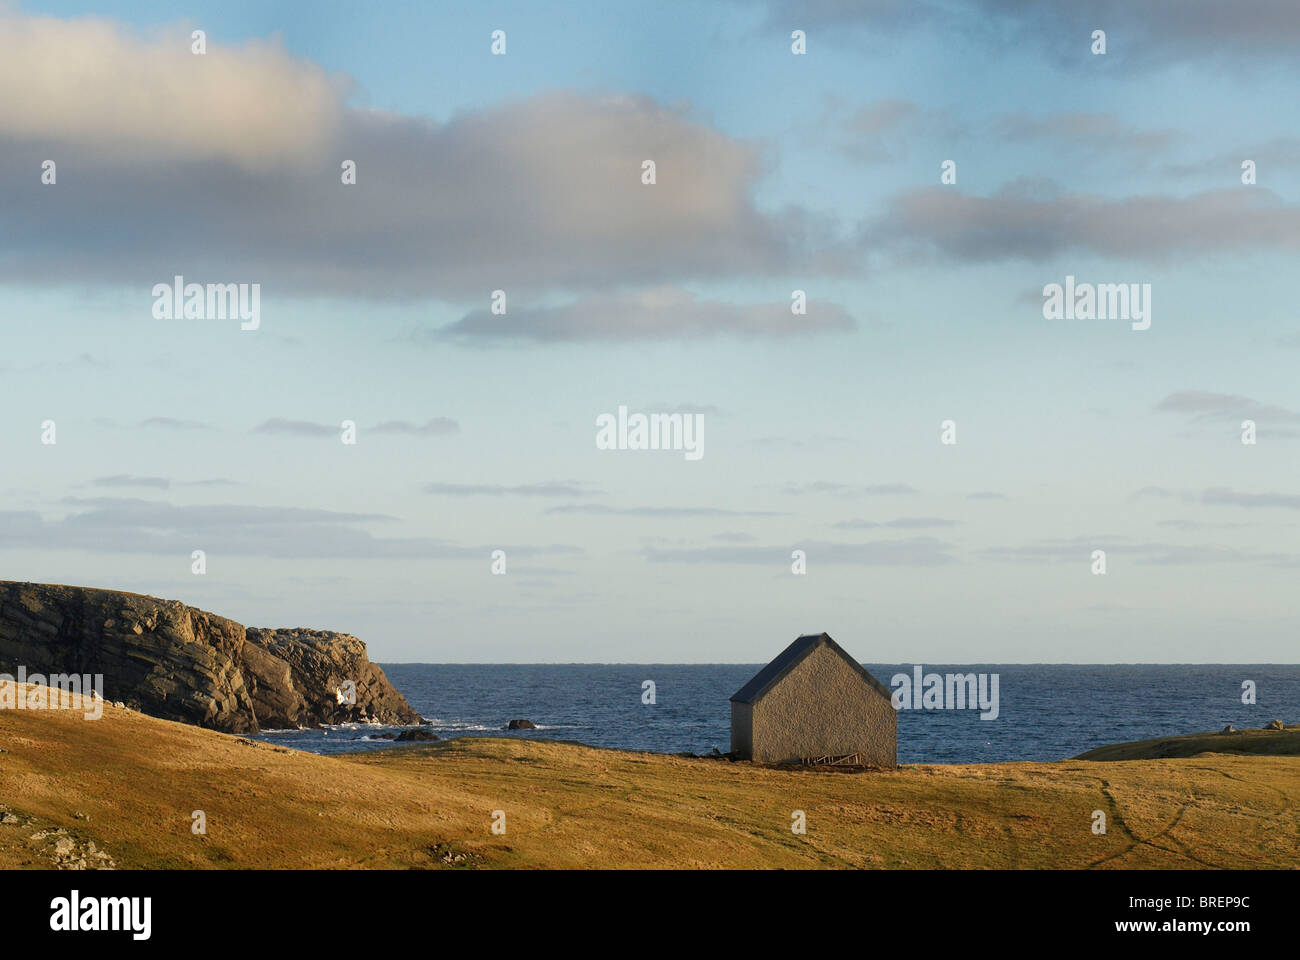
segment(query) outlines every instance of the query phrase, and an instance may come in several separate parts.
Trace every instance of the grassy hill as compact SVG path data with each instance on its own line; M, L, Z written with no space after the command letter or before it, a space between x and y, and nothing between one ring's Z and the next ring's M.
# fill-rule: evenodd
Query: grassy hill
M1195 757L1204 754L1300 756L1300 728L1293 727L1283 730L1243 730L1230 733L1205 733L1160 738L1103 746L1079 755L1077 759L1095 761L1116 761Z
M917 766L880 774L774 769L749 764L597 749L565 743L475 738L347 756L318 757L107 706L102 720L87 721L73 711L0 710L0 868L114 864L119 868L623 867L1148 868L1300 866L1300 757L1212 754L1189 759ZM808 833L796 837L789 828L793 810L805 810ZM1102 837L1091 832L1093 810L1106 812L1109 831ZM506 835L490 832L494 809L506 811ZM206 812L207 836L190 831L195 809Z

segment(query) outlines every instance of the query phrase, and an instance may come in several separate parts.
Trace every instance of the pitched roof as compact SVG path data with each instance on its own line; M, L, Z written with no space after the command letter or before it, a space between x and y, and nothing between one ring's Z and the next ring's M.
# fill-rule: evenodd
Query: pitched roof
M855 660L826 633L816 635L804 635L799 637L760 671L729 699L734 702L754 704L773 686L816 649L825 646L838 655L856 671L866 683L887 699L891 699L890 691Z

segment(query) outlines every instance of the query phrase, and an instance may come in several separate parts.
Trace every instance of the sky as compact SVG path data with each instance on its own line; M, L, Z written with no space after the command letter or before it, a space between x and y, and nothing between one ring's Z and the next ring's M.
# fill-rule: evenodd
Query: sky
M0 578L108 587L180 600L250 625L354 632L379 662L765 662L801 633L826 631L863 662L1295 662L1300 625L1300 320L1294 288L1300 241L1300 12L1283 0L1058 3L721 0L707 3L0 3ZM1119 319L1047 319L1043 288L1066 278L1149 289L1150 329ZM699 418L704 453L598 448L597 418L620 409ZM259 284L259 327L216 316L159 318L154 288L178 275L198 284Z

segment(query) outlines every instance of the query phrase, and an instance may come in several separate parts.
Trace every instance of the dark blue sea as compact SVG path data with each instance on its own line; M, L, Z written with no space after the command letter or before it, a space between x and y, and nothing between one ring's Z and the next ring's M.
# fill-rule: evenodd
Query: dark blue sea
M1259 728L1275 718L1300 724L1300 665L983 665L949 666L926 665L925 672L998 674L999 716L982 721L977 710L899 710L898 749L899 763L950 763L1064 759L1109 743L1221 729L1229 723L1239 728ZM575 741L594 746L667 753L729 750L729 699L762 665L471 665L383 664L389 678L440 737L515 736ZM315 753L406 747L373 736L394 728L348 724L323 730L264 732L258 738ZM896 673L912 674L912 665L865 665L887 687ZM503 729L512 717L537 723L538 730L507 734ZM1242 704L1242 682L1255 681L1258 704ZM655 681L655 704L642 704L642 692L644 680Z

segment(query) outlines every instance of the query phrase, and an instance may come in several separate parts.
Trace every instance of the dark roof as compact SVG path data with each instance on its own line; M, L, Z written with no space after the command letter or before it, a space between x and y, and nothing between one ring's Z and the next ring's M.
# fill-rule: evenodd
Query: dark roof
M802 635L793 642L729 699L734 702L753 704L758 700L781 679L816 649L825 646L845 660L862 678L867 684L892 702L890 691L845 651L826 632L818 635Z

